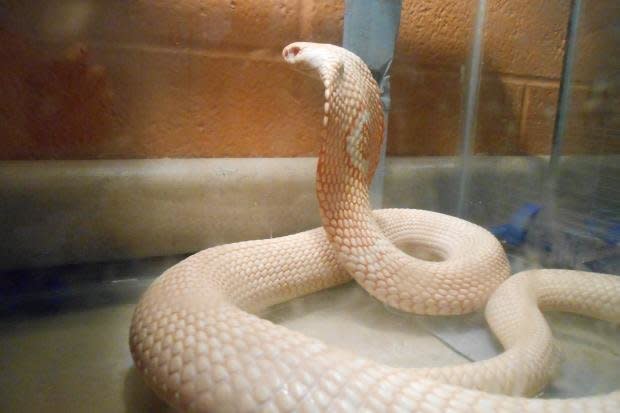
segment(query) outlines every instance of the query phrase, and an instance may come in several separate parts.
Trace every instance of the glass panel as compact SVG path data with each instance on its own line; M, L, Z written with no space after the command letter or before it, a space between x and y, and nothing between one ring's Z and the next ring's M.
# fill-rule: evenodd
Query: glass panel
M614 2L604 1L598 2L586 1L576 3L571 15L572 21L571 53L566 60L561 99L551 163L549 211L545 216L547 224L534 245L541 252L541 259L546 266L559 266L619 274L620 270L620 115L617 104L620 98L620 57L617 52L620 47L620 30L617 24L620 14L620 7Z
M468 143L464 132L461 162L463 169L459 215L489 228L504 241L517 269L527 267L597 268L604 272L617 273L617 231L620 196L617 191L618 161L617 115L616 111L618 58L612 51L618 46L618 29L613 21L618 17L618 7L610 2L534 2L526 5L479 1L478 5L486 9L477 108L464 107L464 113L477 112L473 125L473 143ZM516 23L508 21L520 7L526 7L530 15L538 18ZM472 45L469 66L475 65L476 51ZM556 51L557 44L566 44L565 53Z
M325 97L321 83L297 73L281 60L282 46L298 40L340 44L381 60L371 68L376 78L390 77L384 186L375 187L375 206L426 209L459 216L490 229L505 245L514 273L524 268L561 267L620 274L620 2L616 0L429 0L273 0L251 1L195 0L0 0L0 411L92 411L165 412L171 410L145 386L133 363L127 343L132 314L139 297L159 274L198 250L222 244L294 234L320 225L314 180ZM418 316L390 309L353 282L263 311L261 317L395 367L430 367L485 359L502 352L479 312L459 317ZM551 315L553 332L570 355L543 397L584 396L618 389L620 360L617 356L620 329L579 317ZM347 32L347 18L368 23L370 28Z
M427 2L405 1L402 7L400 26L391 78L391 95L392 104L389 116L387 148L388 157L384 197L384 207L400 207L432 210L456 215L458 201L459 175L455 172L460 162L458 156L461 143L460 138L464 118L463 105L466 81L465 69L468 61L467 51L473 35L476 10L472 1L456 2Z

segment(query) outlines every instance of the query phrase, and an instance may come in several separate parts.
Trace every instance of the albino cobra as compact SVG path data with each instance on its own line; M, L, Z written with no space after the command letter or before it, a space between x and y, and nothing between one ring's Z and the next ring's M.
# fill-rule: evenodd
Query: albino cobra
M535 270L509 277L509 265L500 243L487 231L469 222L432 212L416 210L369 210L368 186L376 167L383 133L383 119L378 89L366 66L357 56L337 46L297 42L284 48L284 59L301 71L319 78L325 86L324 126L317 170L317 192L323 228L274 239L243 242L203 250L169 269L150 286L135 310L130 331L130 348L138 371L159 396L179 410L196 412L227 411L310 411L429 412L620 411L620 392L585 398L558 400L529 399L515 396L536 394L546 384L553 355L551 332L537 306L585 314L620 323L620 281L614 276L563 270ZM249 313L292 298L347 282L351 276L376 298L398 309L425 314L460 314L480 309L486 304L486 320L507 351L494 358L476 363L439 368L411 369L389 367L328 346L317 340L278 326ZM411 244L433 252L435 260L417 259L398 248Z

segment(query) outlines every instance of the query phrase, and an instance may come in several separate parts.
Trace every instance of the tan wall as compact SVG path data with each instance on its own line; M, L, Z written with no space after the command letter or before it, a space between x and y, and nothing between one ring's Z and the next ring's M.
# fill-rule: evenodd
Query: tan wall
M212 0L109 0L37 2L25 1L8 2L0 24L0 159L37 159L270 156L302 156L316 154L322 94L319 85L295 73L280 60L280 49L295 40L341 43L343 1L313 0L224 1ZM555 113L569 1L523 0L490 0L485 35L484 67L476 152L492 154L532 154L549 152ZM462 67L467 63L475 1L405 1L393 77L393 109L390 119L389 153L393 155L447 155L458 151L463 91ZM586 136L592 128L587 126L571 142L576 151L593 149ZM591 57L610 51L600 50L600 37L580 46ZM601 16L608 16L605 7L614 1L594 2ZM589 102L592 93L586 78L582 98Z

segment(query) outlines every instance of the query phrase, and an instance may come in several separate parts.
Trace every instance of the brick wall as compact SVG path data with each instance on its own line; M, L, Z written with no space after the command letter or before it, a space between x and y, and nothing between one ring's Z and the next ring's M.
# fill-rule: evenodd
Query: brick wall
M306 0L221 1L217 0L62 0L43 2L23 0L4 2L0 24L0 159L69 159L185 157L308 156L316 153L322 94L319 84L290 70L280 59L280 48L295 40L341 43L344 1ZM569 4L569 0L490 0L485 31L485 48L476 152L493 154L536 154L549 152L554 120ZM393 109L390 119L389 154L394 155L448 155L458 152L463 88L462 70L468 59L475 1L405 1L393 75ZM576 152L616 149L618 139L606 132L592 144L591 131L610 127L604 114L592 124L577 122L569 147ZM582 61L604 64L611 48L604 32L581 42ZM586 111L580 119L602 112L600 99L593 103L593 74L583 69L579 94ZM590 24L613 23L614 0L588 1ZM610 107L608 92L602 108Z

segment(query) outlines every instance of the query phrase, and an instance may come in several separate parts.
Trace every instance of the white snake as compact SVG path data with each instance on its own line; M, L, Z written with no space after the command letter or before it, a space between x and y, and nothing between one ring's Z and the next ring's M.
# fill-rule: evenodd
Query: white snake
M284 48L284 59L301 71L319 78L325 86L324 128L317 170L317 193L324 227L276 239L242 242L203 250L169 269L150 286L136 308L130 330L130 346L135 365L148 384L161 397L178 410L195 412L228 411L460 412L539 411L552 412L595 411L620 412L620 392L593 397L561 400L528 399L514 396L535 394L547 384L553 351L551 332L537 306L580 313L620 323L620 280L614 276L564 270L534 270L509 277L509 265L500 243L487 231L469 222L432 212L400 209L370 211L367 188L376 167L383 133L383 119L378 89L366 66L357 56L337 46L297 42ZM317 340L278 326L249 313L292 298L347 282L351 276L376 298L398 309L427 314L461 314L485 307L487 322L507 351L490 360L441 368L410 369L389 367L328 346ZM407 255L397 247L410 243L435 251L438 261L427 261Z

